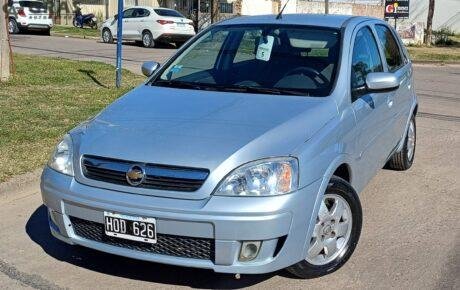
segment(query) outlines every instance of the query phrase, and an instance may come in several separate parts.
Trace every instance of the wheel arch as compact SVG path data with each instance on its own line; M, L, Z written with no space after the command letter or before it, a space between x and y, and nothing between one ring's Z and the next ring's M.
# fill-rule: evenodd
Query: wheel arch
M316 197L313 213L309 222L308 231L304 241L305 241L303 248L303 255L306 256L309 247L309 243L319 209L322 199L331 180L335 173L340 174L346 177L346 173L348 176L350 185L354 188L351 182L353 177L350 155L342 153L337 156L330 164L323 176L321 180L321 184ZM342 178L344 177L338 176Z

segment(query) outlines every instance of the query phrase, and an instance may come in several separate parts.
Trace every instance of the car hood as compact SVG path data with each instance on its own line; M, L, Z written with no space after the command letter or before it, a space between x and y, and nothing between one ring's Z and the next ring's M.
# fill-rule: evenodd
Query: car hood
M233 93L165 88L142 85L113 103L85 126L78 136L78 156L86 154L133 161L143 163L151 163L209 169L211 173L203 186L195 196L202 197L209 194L219 181L234 168L249 161L276 156L287 156L337 114L337 108L335 102L329 98L323 98ZM160 195L165 194L151 191L149 193Z

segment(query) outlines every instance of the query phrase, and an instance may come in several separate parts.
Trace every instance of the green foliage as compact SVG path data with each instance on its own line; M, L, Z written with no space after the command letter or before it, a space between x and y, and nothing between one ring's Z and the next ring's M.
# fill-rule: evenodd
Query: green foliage
M456 43L453 38L455 35L454 31L450 29L448 27L444 27L436 31L432 31L435 38L435 44L439 46L452 46L456 44Z
M15 55L16 75L9 81L5 83L0 83L0 182L4 181L14 175L20 174L37 168L45 163L54 145L63 134L81 122L94 115L118 97L143 81L143 78L124 70L123 88L117 89L114 84L115 76L115 70L113 66L97 62L75 61L61 59L19 55Z

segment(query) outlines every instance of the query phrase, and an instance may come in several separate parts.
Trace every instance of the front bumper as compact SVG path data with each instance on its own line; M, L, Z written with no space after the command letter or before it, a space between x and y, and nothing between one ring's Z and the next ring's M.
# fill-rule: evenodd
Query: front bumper
M60 174L49 168L45 168L42 177L41 187L43 200L49 211L50 228L53 235L59 239L70 244L76 244L114 254L142 260L189 267L205 268L224 273L263 273L272 272L289 266L305 258L311 229L313 213L322 182L319 180L291 194L273 197L227 197L213 196L204 200L185 200L129 194L80 184L74 178ZM213 259L195 259L147 252L83 238L75 233L71 220L75 218L103 224L103 211L109 211L132 215L152 217L156 218L158 234L195 238L212 239L214 243ZM253 261L243 262L238 260L242 241L263 241L258 255Z

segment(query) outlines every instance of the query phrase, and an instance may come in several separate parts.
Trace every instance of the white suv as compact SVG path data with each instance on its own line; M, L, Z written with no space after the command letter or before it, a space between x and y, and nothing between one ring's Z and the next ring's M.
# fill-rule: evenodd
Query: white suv
M143 47L153 47L159 42L165 42L174 43L179 47L187 40L195 35L195 32L192 20L186 18L177 11L171 9L137 6L126 9L123 13L123 27L122 40L130 40L142 43ZM105 21L102 25L102 40L106 43L112 43L116 37L117 33L117 16L116 16Z
M37 30L42 31L49 36L50 31L53 26L53 21L51 16L45 3L41 1L31 0L9 0L8 3L9 23L8 28L10 34L15 34L21 31L26 30Z

